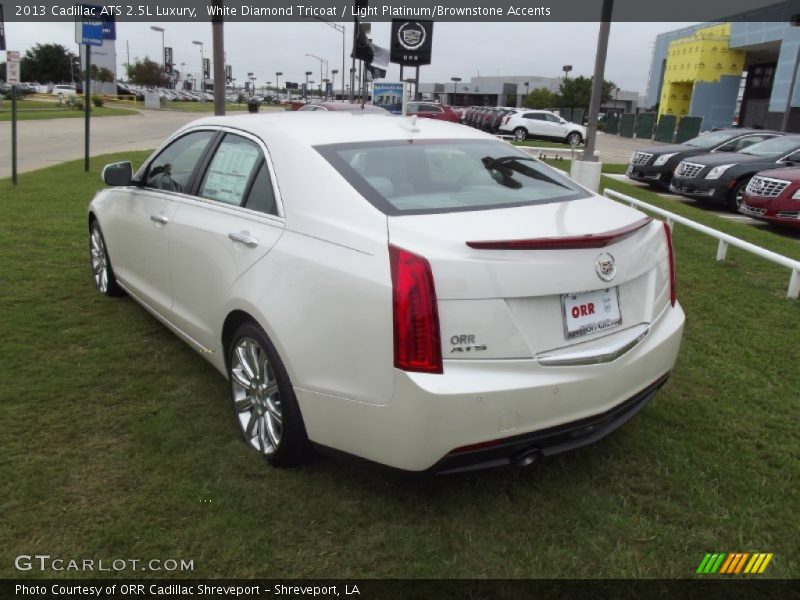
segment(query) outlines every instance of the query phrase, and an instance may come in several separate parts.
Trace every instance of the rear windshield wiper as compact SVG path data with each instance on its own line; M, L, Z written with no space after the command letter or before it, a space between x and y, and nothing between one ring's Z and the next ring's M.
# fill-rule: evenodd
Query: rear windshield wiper
M550 178L545 174L520 163L520 161L527 161L538 162L536 158L516 155L510 155L493 158L489 156L485 156L480 160L487 170L494 170L498 172L502 175L503 179L500 183L514 189L519 189L522 185L512 177L512 171L516 171L526 176L560 186L569 189L567 186Z

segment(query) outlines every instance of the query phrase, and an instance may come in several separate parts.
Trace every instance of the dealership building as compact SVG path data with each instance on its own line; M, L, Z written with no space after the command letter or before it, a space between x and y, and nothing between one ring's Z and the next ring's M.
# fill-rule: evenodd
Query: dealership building
M659 118L664 115L703 117L702 130L730 126L735 120L740 126L780 129L789 99L789 88L800 59L800 28L791 24L799 19L797 1L790 0L755 11L738 22L734 16L730 22L700 24L662 34L656 37L645 99L646 107L657 106ZM792 96L788 131L800 132L800 94L796 80Z
M440 83L420 83L419 91L423 99L440 101L445 104L456 106L522 106L523 100L529 92L539 88L545 88L552 92L558 92L564 78L552 78L530 75L500 75L496 76L476 76L467 81ZM600 111L613 110L620 112L636 112L637 108L643 105L643 97L637 92L618 90L613 98L603 105Z

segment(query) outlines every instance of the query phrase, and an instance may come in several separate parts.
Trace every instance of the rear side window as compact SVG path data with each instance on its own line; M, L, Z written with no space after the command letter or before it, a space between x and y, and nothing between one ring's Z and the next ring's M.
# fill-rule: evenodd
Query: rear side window
M317 151L376 208L389 215L419 214L479 210L555 202L587 197L587 193L561 174L500 140L432 140L428 141L397 141L326 145L316 147Z
M174 141L161 152L149 165L144 183L145 186L166 191L184 192L187 188L191 176L210 141L216 133L212 131L199 131L185 135Z
M275 197L268 169L265 162L262 161L251 186L245 204L246 208L273 215L277 214Z
M524 116L525 119L539 120L541 121L546 120L545 115L541 113L526 113Z

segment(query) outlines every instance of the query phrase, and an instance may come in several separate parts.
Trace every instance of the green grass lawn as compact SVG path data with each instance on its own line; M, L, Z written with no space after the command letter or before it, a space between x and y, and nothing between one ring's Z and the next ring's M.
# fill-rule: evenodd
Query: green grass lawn
M202 359L129 298L109 299L94 291L87 252L86 205L101 184L98 173L103 164L124 158L142 162L147 152L93 158L91 174L84 174L81 160L21 175L17 187L0 180L0 204L6 217L0 220L0 465L0 514L0 577L36 577L37 571L17 572L12 565L15 555L40 553L69 558L181 558L194 560L196 577L345 577L482 578L691 577L707 551L775 552L765 577L800 577L800 538L797 527L797 491L800 487L800 302L784 299L789 272L732 248L725 264L714 263L715 241L680 226L675 229L679 297L687 313L685 339L673 377L647 408L615 434L591 447L544 461L527 470L503 469L447 478L409 477L326 458L295 470L273 470L241 442L230 415L225 381ZM669 206L797 259L797 241L720 218L689 206ZM627 184L604 182L658 204L668 202Z
M71 106L60 104L56 101L38 100L17 100L17 120L36 120L62 118L84 118L84 111ZM111 116L137 115L138 111L116 106L110 106L96 107L92 106L91 118ZM0 104L0 121L11 121L11 100L2 100Z

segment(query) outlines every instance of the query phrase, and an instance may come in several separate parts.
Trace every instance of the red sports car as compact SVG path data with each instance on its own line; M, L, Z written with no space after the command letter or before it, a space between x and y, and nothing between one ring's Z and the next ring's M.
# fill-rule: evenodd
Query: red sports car
M758 172L748 183L739 211L753 218L773 223L781 224L800 229L800 168L783 168Z

